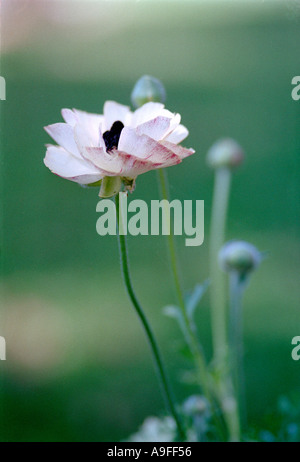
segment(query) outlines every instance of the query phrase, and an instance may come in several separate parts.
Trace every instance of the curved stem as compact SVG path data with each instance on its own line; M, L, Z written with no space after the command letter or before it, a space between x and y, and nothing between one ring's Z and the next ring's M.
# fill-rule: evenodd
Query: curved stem
M118 232L119 249L120 253L123 276L128 295L142 324L149 342L157 368L158 374L164 395L170 411L177 425L178 432L183 442L186 440L185 432L175 406L167 377L158 346L151 328L142 308L135 294L132 284L130 275L126 240L125 236ZM118 229L119 231L121 218L120 214L119 195L116 195L115 199L116 205L116 213L118 225Z

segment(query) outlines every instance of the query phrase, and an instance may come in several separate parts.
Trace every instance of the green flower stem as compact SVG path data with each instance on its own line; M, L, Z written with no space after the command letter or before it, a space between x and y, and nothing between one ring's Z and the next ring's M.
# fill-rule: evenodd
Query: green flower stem
M216 169L212 211L210 245L210 269L212 284L211 298L212 320L213 348L214 347L215 362L222 364L228 353L226 305L224 302L226 298L225 281L224 275L221 271L218 264L218 254L225 240L226 220L229 198L231 178L231 173L229 169L225 168Z
M179 304L185 325L188 343L194 357L197 368L199 378L205 394L209 396L209 389L206 369L206 365L203 353L192 324L187 314L183 293L180 280L177 258L175 246L174 237L170 226L170 232L168 236L168 244L172 271ZM158 171L161 193L163 199L168 201L169 197L167 174L164 169L159 169Z
M220 435L223 439L223 433L222 425L217 416L214 400L211 391L206 363L202 349L197 337L197 333L194 325L188 317L179 274L179 269L176 252L174 237L171 231L171 226L170 228L170 232L168 236L168 243L171 266L178 300L182 315L184 324L184 329L188 345L193 356L196 368L197 378L205 396L210 403L213 409L214 419ZM158 176L162 198L165 200L169 199L168 181L167 174L164 169L158 169Z
M228 365L228 357L229 353L227 328L226 292L224 275L220 270L218 262L218 256L220 249L224 243L225 238L226 222L229 198L231 179L231 171L225 167L216 169L212 211L210 245L210 269L212 285L211 290L212 331L214 358L217 380L216 389L224 415L228 429L231 441L240 441L240 429L238 409Z
M230 336L231 342L230 355L235 391L237 398L242 427L246 429L247 421L247 417L245 393L245 380L243 358L244 354L243 341L243 327L242 304L242 299L244 291L244 285L240 280L240 276L237 272L232 272L229 279L230 289Z
M149 342L154 358L163 392L170 411L177 425L179 435L183 442L186 440L185 431L181 422L181 420L177 412L170 387L157 343L151 328L142 308L135 294L132 284L130 275L126 240L125 236L118 232L118 238L121 261L121 266L124 280L128 295L137 314L142 324ZM120 211L119 199L119 195L115 195L116 209L116 213L118 225L118 230L120 227L120 219L119 215Z

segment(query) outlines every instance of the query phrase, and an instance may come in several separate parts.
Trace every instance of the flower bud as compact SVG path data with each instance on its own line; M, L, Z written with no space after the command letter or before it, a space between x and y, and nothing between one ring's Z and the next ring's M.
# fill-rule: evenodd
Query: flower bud
M166 92L164 87L162 83L157 79L151 76L145 75L139 79L136 83L131 94L131 98L133 106L137 108L150 101L157 102L165 103L166 97Z
M258 251L256 247L244 241L232 241L225 244L222 248L219 253L219 262L222 269L226 272L236 272L240 274L244 275L254 270L258 267L262 260L262 254Z
M232 168L236 167L242 163L244 158L244 154L243 150L239 144L235 140L227 138L229 139L222 139L218 141L212 146L208 152L207 157L207 162L209 166L215 169L225 167L232 169Z

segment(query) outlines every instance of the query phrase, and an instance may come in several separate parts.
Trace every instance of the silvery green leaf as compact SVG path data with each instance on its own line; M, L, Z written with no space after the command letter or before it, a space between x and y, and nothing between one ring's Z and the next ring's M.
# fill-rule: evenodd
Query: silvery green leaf
M183 316L179 307L174 305L167 305L167 306L163 308L163 313L168 316L174 319L178 322L180 328L187 342L188 342L188 336L185 323Z
M186 307L187 313L190 319L192 319L194 315L195 310L197 307L200 301L207 289L209 284L208 280L201 284L197 284L190 295L188 297L186 303Z

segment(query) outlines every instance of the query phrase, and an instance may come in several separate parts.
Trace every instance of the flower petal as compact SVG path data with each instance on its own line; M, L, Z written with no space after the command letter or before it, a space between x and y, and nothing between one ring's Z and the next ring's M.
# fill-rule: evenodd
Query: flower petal
M160 103L154 102L148 102L136 110L132 115L131 126L133 127L137 127L137 126L142 124L161 115L166 116L164 112L164 105ZM170 113L170 118L172 115L172 113Z
M81 184L89 184L100 180L103 176L97 168L84 159L78 159L61 147L48 145L44 160L44 164L54 173L62 177Z
M121 168L119 164L116 164L113 155L107 153L104 141L101 135L100 138L100 147L96 146L91 146L89 137L86 132L81 125L76 125L74 130L75 134L75 139L80 152L83 157L89 162L98 168L104 176L107 175L113 176L117 175Z
M71 110L71 109L64 108L66 109L62 109L61 113L63 118L64 118L65 122L73 126L74 126L78 123L80 123L84 125L92 123L93 124L97 123L96 124L98 125L103 122L103 115L88 112L75 109Z
M113 101L107 101L104 105L104 119L103 132L110 130L113 123L117 121L121 121L125 125L130 123L131 114L130 107L117 103Z
M86 132L90 139L90 144L94 146L98 146L99 140L99 130L103 126L104 117L101 115L86 112L74 109L73 110L67 109L62 109L62 115L65 121L73 127L76 125L80 124Z
M172 143L177 144L181 142L188 136L189 132L186 127L180 124L180 125L176 126L178 127L173 131L166 137L166 141L168 141Z
M98 139L97 143L93 143L93 140L89 132L81 125L79 124L74 127L74 136L76 144L79 150L79 151L84 158L86 158L86 148L89 147L101 147L106 153L106 148L105 143L102 136L101 129L100 127L98 130Z
M75 110L73 110L77 118L77 123L83 126L85 130L89 133L89 135L91 138L94 145L98 142L99 136L99 128L103 127L104 121L104 116L102 115L90 113L74 109Z
M185 148L179 145L172 143L168 141L161 141L160 143L165 147L171 151L177 156L181 159L183 159L195 153L195 150L194 150L190 148Z
M142 160L123 152L118 151L118 156L121 156L123 161L123 166L121 176L128 178L135 179L139 175L155 169L161 168L161 163L154 163L146 160Z
M76 115L73 111L73 110L66 108L65 108L61 110L61 114L66 123L72 126L75 126L76 122L77 124L77 119Z
M146 135L153 139L157 141L163 139L170 129L171 123L171 119L169 118L159 116L146 122L140 125L136 128L136 133L139 135Z
M64 123L58 123L44 127L47 133L53 138L56 143L64 148L75 156L79 158L81 157L77 146L74 139L74 130L72 126Z
M154 163L148 160L141 159L121 151L117 150L113 151L108 155L102 148L94 148L88 147L86 150L86 157L103 172L105 171L108 176L120 176L128 178L135 178L141 174L154 169L163 167L161 163Z
M85 158L102 171L111 176L118 176L122 169L122 160L116 156L111 153L109 155L104 149L97 147L92 147L86 146L84 150L83 154Z
M180 162L180 158L171 150L165 146L161 143L154 140L146 135L138 135L135 129L125 127L122 131L119 141L118 150L125 152L134 156L140 159L149 160L154 163L164 165L162 164L170 165L174 165Z

